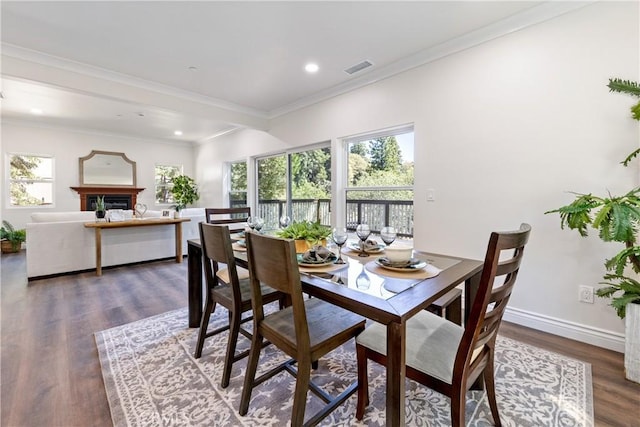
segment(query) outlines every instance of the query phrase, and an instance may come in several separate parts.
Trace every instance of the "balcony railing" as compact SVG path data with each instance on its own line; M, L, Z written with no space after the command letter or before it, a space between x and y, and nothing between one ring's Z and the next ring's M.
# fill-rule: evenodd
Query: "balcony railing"
M413 200L347 200L346 207L346 225L348 230L355 231L357 225L364 222L368 224L373 232L377 233L385 226L392 226L396 228L398 236L413 237ZM297 221L307 220L312 221L318 221L325 226L332 226L330 217L331 205L330 199L294 199L291 204L292 212L292 218ZM259 200L257 212L255 214L265 219L265 229L279 228L279 218L286 214L286 202L282 200ZM237 207L246 206L246 200L231 200L231 207Z

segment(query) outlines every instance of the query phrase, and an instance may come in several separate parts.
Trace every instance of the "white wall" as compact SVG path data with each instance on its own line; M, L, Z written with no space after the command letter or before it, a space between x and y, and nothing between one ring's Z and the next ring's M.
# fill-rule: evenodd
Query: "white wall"
M53 155L55 159L55 186L54 205L50 207L34 208L11 208L6 201L6 188L2 188L2 218L8 220L16 227L23 228L34 211L76 211L80 209L79 195L69 187L79 186L79 158L87 155L93 150L124 152L129 159L136 162L137 172L137 186L146 189L138 194L138 202L146 204L150 210L161 208L155 202L154 188L155 184L154 173L155 163L183 165L185 174L193 176L193 149L191 145L181 145L65 129L39 126L22 123L3 122L1 131L2 141L2 154L13 153L48 155ZM5 162L3 157L3 172Z
M610 94L605 86L610 76L639 80L639 12L637 2L595 3L582 9L439 60L369 86L272 120L270 134L242 131L217 139L214 144L197 147L196 174L208 191L208 202L216 203L222 200L222 163L292 145L305 145L401 124L414 123L416 175L415 210L415 243L419 249L478 258L483 256L490 231L517 228L522 221L532 224L533 232L508 316L510 320L621 351L624 326L606 300L597 299L594 305L577 302L578 285L597 286L604 272L603 260L620 250L618 245L601 243L595 234L586 240L572 232L560 230L558 216L543 213L573 200L568 191L603 193L625 192L639 185L639 162L626 169L617 163L640 144L640 129L628 114L634 99L620 94ZM426 202L426 188L435 188L436 202Z

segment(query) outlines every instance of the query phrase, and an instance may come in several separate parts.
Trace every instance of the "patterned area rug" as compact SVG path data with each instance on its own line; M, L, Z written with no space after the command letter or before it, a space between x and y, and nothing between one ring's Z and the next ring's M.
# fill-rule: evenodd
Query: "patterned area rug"
M227 338L226 333L207 339L201 359L192 358L198 329L188 329L187 309L181 309L96 333L96 340L114 426L288 426L295 380L285 371L254 389L247 417L237 414L247 358L234 363L230 385L225 390L219 386ZM496 390L503 426L586 426L593 426L591 365L499 336L496 357ZM355 420L356 396L352 397L319 424L326 426L385 426L385 368L369 361L369 389L371 403L362 422ZM412 426L449 427L449 402L447 398L411 381L407 381L406 424ZM321 358L318 370L312 372L312 379L335 396L356 378L355 345L350 343ZM474 391L467 394L467 426L493 426L492 420L484 392ZM258 374L287 358L272 346L263 349ZM322 406L322 402L310 392L306 412L307 419ZM212 318L212 324L219 324L227 320L227 312L219 306ZM249 341L240 336L238 351L249 347Z

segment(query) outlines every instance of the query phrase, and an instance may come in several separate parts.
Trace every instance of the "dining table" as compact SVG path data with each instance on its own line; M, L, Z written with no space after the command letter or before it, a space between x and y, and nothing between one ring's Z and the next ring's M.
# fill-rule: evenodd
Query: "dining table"
M401 426L405 424L405 371L406 321L458 285L464 284L464 311L466 320L478 286L483 265L482 261L414 250L413 256L416 263L427 268L412 269L392 268L380 262L384 252L370 253L365 257L358 256L358 251L347 246L341 250L345 264L326 263L314 265L302 264L300 268L302 291L309 295L342 307L386 326L387 332L386 426ZM199 239L188 240L188 275L189 327L199 327L206 289L203 285L202 250ZM246 250L234 243L234 253L237 265L248 268Z

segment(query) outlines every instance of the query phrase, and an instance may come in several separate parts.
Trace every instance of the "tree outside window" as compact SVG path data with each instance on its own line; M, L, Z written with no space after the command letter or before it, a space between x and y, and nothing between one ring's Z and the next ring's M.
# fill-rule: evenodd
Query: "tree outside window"
M49 156L9 154L9 205L15 207L53 205L53 196L54 182L53 178L54 164L54 159Z
M156 204L170 204L174 203L171 191L172 185L172 180L175 176L182 175L182 166L168 165L155 165L155 186Z
M231 207L242 207L247 206L247 165L245 161L240 162L234 162L229 164L230 176L230 180L229 201Z

